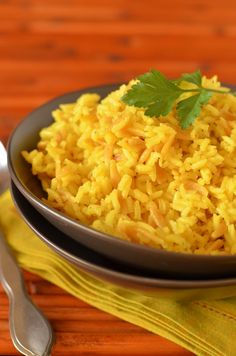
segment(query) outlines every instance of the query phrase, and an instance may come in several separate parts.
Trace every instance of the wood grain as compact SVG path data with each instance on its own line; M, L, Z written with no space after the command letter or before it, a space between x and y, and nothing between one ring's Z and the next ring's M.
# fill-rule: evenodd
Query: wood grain
M221 81L236 83L236 54L235 50L236 32L236 0L216 0L212 1L198 0L147 0L40 0L0 0L0 138L6 145L10 132L31 110L57 95L84 87L116 82L124 82L154 66L171 77L200 68L205 74L210 75L217 73ZM192 355L187 350L167 340L98 310L71 296L55 286L29 273L24 273L28 288L34 300L47 315L54 328L57 338L53 355L69 356L78 355L106 355L179 356ZM0 355L18 355L11 342L8 329L8 300L0 288Z

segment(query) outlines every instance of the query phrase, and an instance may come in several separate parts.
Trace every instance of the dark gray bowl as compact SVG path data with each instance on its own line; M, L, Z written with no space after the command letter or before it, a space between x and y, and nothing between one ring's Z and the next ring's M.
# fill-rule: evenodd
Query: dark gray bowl
M168 298L177 300L214 299L214 300L236 296L236 278L229 278L202 280L182 280L162 278L161 276L146 272L142 273L133 268L117 263L77 242L73 239L69 237L49 223L24 197L13 183L11 185L11 193L16 206L27 224L38 235L41 240L49 246L52 250L60 255L69 262L73 263L78 269L86 272L90 275L118 286L140 291L144 297L144 295Z
M52 120L51 112L62 103L67 103L75 101L80 95L86 92L94 92L98 93L103 97L119 86L117 85L107 85L95 88L89 88L64 95L53 100L40 107L27 116L15 129L10 138L8 145L8 158L10 174L14 183L23 195L30 203L36 209L52 224L57 228L78 242L108 257L139 269L157 272L169 277L178 278L202 278L230 276L236 276L236 256L216 256L194 255L170 252L140 245L119 239L94 230L70 218L54 209L50 208L39 199L45 195L38 180L31 172L30 167L21 156L21 150L30 150L35 147L39 137L39 132L42 128L51 124Z

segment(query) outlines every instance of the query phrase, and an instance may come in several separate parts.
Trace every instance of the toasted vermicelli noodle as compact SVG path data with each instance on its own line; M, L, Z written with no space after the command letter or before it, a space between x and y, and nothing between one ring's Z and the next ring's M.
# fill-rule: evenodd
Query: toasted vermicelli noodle
M126 105L120 100L132 83L124 85L101 101L97 94L84 94L75 103L62 105L52 113L54 120L53 124L41 130L39 143L33 151L21 153L32 166L32 173L38 176L48 197L46 203L85 224L93 228L126 240L173 251L202 254L236 254L236 198L236 97L226 91L222 94L214 94L207 105L202 108L200 115L191 127L185 130L180 128L176 115L175 109L165 117L153 118L145 116L143 109ZM203 86L213 88L220 88L220 84L215 77L208 79L203 77Z

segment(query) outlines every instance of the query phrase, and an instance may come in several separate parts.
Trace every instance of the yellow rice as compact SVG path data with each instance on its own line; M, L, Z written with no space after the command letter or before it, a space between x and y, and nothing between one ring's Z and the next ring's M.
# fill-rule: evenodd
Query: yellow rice
M125 105L120 99L130 86L121 85L120 89L111 93L101 101L97 94L84 94L75 103L62 105L52 113L55 122L40 132L40 140L36 148L30 152L23 151L23 156L32 166L32 173L38 176L48 196L46 202L51 206L93 228L126 240L173 251L203 254L236 254L236 157L236 97L228 93L223 94L215 94L201 112L200 116L188 130L180 129L174 109L167 117L151 118L144 115L144 110ZM220 84L215 77L208 79L204 77L203 82L204 87L219 88Z

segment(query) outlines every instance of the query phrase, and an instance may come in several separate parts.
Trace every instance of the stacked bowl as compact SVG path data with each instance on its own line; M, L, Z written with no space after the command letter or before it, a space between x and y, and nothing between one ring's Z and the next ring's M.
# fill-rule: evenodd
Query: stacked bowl
M50 247L57 253L80 269L96 277L119 286L123 286L143 292L171 298L184 299L222 298L236 296L236 256L230 255L219 256L205 255L195 255L183 253L172 252L137 244L119 239L88 227L45 204L42 200L45 194L37 177L32 174L30 165L23 158L21 152L25 150L32 150L36 145L39 139L39 133L41 129L50 125L53 120L51 114L59 105L76 101L81 94L89 92L94 92L104 97L113 90L117 89L119 85L107 85L99 87L86 89L63 95L47 103L34 111L17 126L10 138L8 146L8 161L11 178L11 188L12 196L16 206L31 229Z

